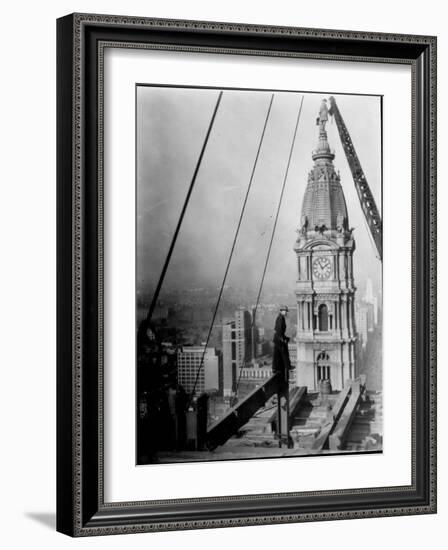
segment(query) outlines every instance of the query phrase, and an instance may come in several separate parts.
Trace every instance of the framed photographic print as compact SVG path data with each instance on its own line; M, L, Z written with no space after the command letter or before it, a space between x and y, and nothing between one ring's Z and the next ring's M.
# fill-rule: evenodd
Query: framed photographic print
M436 512L436 39L431 37L79 14L58 19L58 479L57 530L78 536L426 513Z

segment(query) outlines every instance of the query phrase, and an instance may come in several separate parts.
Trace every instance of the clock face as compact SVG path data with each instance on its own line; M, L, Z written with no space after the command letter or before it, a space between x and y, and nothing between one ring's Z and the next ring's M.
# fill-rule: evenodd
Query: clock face
M332 265L330 259L326 257L319 257L313 261L313 273L316 278L321 280L328 279L331 273L332 269Z

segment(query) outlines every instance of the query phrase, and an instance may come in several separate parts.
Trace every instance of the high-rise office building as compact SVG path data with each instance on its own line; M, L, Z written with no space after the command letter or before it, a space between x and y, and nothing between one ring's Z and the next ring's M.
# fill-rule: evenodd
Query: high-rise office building
M220 390L219 385L219 375L220 361L221 357L215 348L207 347L204 351L204 346L185 346L178 351L177 360L178 383L183 386L187 393L191 393L194 389L197 396L205 391L213 389Z
M239 308L235 313L234 319L223 325L222 337L223 339L223 397L230 397L236 390L239 369L248 364L256 355L256 329L253 316L249 311L243 308Z

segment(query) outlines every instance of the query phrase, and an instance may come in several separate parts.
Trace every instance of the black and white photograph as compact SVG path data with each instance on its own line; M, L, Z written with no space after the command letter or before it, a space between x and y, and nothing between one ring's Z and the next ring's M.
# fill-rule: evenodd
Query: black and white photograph
M339 94L335 91L288 91L170 86L140 83L135 88L136 183L135 221L136 263L136 465L338 454L383 452L383 394L391 389L383 386L382 183L383 174L382 95Z

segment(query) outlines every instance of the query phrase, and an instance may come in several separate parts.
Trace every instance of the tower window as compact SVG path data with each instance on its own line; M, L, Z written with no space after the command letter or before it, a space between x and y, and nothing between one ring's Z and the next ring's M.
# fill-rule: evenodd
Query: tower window
M322 303L319 307L318 312L318 323L319 331L328 331L328 309L326 305Z
M330 374L329 355L325 352L321 352L317 357L316 361L317 367L317 381L319 382L323 380L330 380Z
M329 380L330 378L330 367L328 366L318 366L317 369L317 376L318 382L322 381L323 380Z

